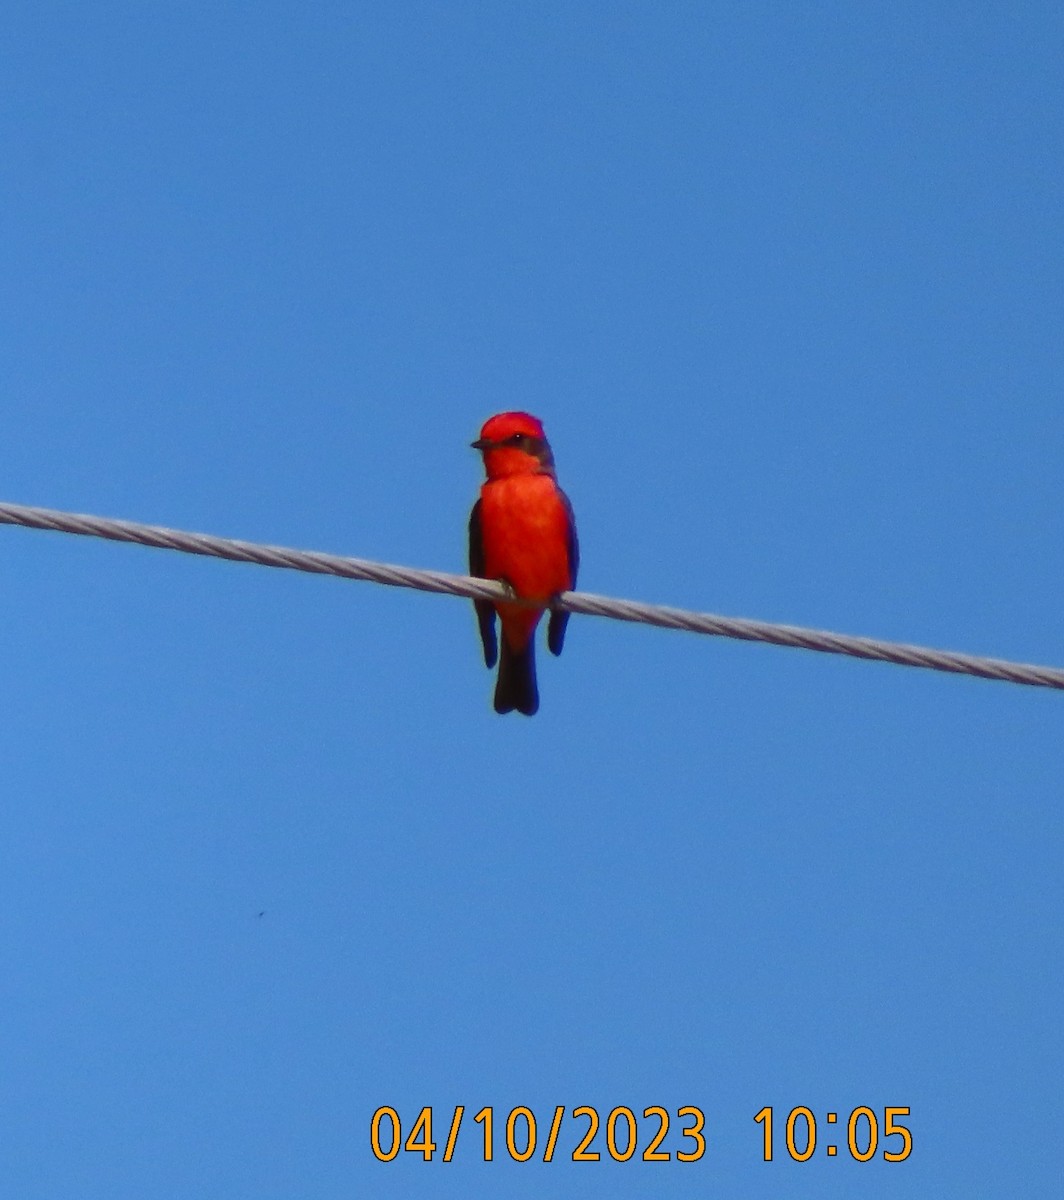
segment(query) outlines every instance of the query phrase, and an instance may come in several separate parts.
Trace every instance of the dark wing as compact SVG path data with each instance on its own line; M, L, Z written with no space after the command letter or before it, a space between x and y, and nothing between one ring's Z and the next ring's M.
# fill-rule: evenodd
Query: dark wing
M474 600L486 667L493 668L497 659L497 648L494 606L488 600ZM469 522L469 575L483 578L485 569L481 517L481 502L478 498L471 512Z
M571 579L570 590L576 590L579 563L579 545L575 517L571 503L566 494L559 490L568 518L568 548Z
M565 493L558 489L568 518L568 553L570 572L570 590L575 590L579 565L579 545L574 512L571 504ZM559 655L563 647L566 629L570 613L556 610L552 612L549 620L547 638L549 650L555 655Z

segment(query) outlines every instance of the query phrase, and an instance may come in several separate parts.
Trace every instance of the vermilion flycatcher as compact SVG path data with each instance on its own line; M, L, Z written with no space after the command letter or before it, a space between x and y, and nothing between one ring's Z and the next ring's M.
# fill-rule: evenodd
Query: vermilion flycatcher
M579 551L574 516L568 499L556 483L553 455L539 420L524 412L508 412L490 417L473 447L482 453L487 477L469 520L469 574L506 582L519 597L543 601L541 607L526 607L504 602L474 600L487 668L493 667L497 657L495 617L499 616L502 633L494 708L499 714L516 710L532 716L539 707L534 655L534 632L550 599L576 586ZM561 654L569 613L552 610L548 625L547 644L553 655Z

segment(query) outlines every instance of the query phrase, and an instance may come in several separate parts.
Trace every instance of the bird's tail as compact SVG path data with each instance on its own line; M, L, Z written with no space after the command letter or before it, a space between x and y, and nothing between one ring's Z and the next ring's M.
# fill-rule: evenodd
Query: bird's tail
M537 712L539 704L534 655L534 637L529 637L524 649L513 650L505 636L501 639L498 677L494 697L495 712L502 714L515 710L529 716Z

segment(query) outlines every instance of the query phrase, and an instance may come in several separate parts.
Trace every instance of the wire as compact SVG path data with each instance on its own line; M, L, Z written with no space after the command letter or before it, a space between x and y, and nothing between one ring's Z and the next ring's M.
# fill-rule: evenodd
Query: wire
M479 599L516 601L513 592L500 582L322 553L248 542L133 522L0 502L0 523L141 544L175 551ZM805 628L695 612L578 592L565 592L551 606L565 611L700 633L851 656L1026 685L1064 690L1064 670Z

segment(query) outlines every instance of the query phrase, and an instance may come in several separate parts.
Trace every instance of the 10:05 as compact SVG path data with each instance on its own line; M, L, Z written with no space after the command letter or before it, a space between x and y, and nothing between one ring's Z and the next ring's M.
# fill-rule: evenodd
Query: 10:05
M880 1140L880 1132L876 1111L866 1106L860 1106L852 1110L847 1121L846 1142L850 1157L865 1163L875 1156ZM787 1118L785 1140L788 1154L794 1161L805 1162L812 1158L817 1146L817 1120L811 1109L805 1106L798 1106L790 1110ZM886 1107L884 1111L882 1138L901 1137L901 1144L899 1149L882 1148L884 1161L898 1162L908 1158L912 1150L912 1134L897 1118L909 1116L909 1107ZM752 1119L763 1126L763 1161L771 1161L773 1156L773 1108L766 1105ZM826 1123L832 1126L838 1122L838 1113L827 1112ZM828 1144L825 1148L828 1158L838 1154L838 1145Z

